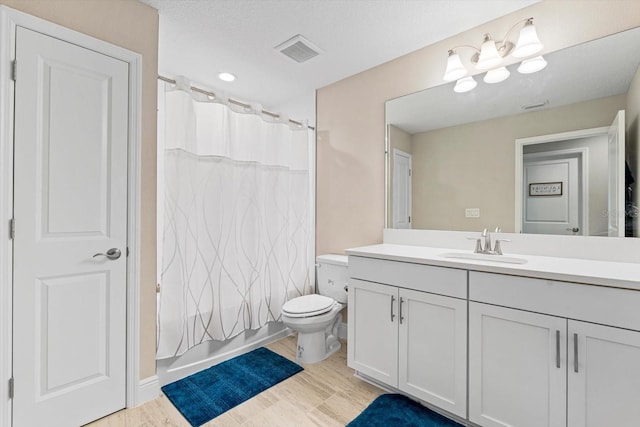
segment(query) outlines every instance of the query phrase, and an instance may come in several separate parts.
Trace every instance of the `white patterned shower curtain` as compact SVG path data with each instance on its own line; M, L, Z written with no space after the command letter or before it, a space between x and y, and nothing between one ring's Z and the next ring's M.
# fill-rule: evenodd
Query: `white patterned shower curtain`
M250 329L257 329L272 321L281 321L281 308L287 300L313 291L314 276L313 245L312 179L313 139L306 126L292 127L284 116L278 121L263 114L260 105L246 109L190 91L187 84L160 90L160 129L164 128L164 169L159 185L163 186L163 217L161 287L158 311L158 359L181 355L192 347L209 340L224 341Z

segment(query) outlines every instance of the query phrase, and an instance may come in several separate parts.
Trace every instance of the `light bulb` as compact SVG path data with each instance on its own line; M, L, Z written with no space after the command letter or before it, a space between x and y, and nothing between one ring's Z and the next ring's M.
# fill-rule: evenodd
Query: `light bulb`
M491 84L501 82L507 79L510 75L509 69L508 71L506 67L501 67L488 71L483 78L484 82Z
M498 52L496 46L495 42L488 33L485 36L485 40L481 46L479 57L477 62L476 67L481 70L487 70L496 67L502 63L502 58Z
M539 39L534 25L532 19L529 19L521 30L515 47L512 53L512 56L518 58L523 58L534 54L542 50L543 46Z
M474 80L472 76L467 76L457 81L455 87L454 86L454 91L458 93L462 93L467 92L473 89L477 86L477 82Z
M522 61L517 70L523 74L529 74L534 73L543 69L547 66L547 61L541 56L528 59Z
M444 81L450 81L457 80L467 75L468 73L467 69L463 65L461 61L460 56L452 50L449 50L449 55L447 61L447 65L445 73L443 77Z
M234 74L226 72L222 72L218 74L218 78L223 81L227 82L231 82L235 80L236 78L236 76Z

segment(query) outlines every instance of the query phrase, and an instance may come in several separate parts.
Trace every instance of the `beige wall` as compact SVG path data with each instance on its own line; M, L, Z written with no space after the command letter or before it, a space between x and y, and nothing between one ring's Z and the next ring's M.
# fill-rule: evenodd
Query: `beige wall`
M493 229L498 225L506 232L514 232L515 210L515 139L611 125L618 110L625 108L625 94L575 104L430 131L413 135L411 139L413 154L413 229L472 230ZM465 208L480 208L481 218L465 218Z
M319 89L317 93L317 125L318 145L316 250L318 254L331 252L341 253L347 248L381 242L384 217L384 104L386 100L442 84L441 78L445 67L447 50L453 46L463 44L479 44L484 33L489 32L501 38L517 20L533 15L540 38L545 45L543 54L640 25L640 2L636 0L602 0L552 1L546 0L529 7L429 46L382 65Z
M142 176L141 201L141 296L140 318L141 324L140 379L155 375L156 299L156 167L157 94L156 89L158 51L158 14L156 10L135 0L0 0L0 4L13 8L141 54L143 58L142 70L143 74L142 91L142 158L141 172Z
M393 177L394 169L393 154L393 150L397 149L408 154L412 154L411 141L411 135L398 127L390 125L388 138L389 144L389 177ZM388 179L388 196L390 201L393 200L393 194L392 179ZM389 225L391 228L393 219L392 212L392 203L389 203L387 217L389 221Z

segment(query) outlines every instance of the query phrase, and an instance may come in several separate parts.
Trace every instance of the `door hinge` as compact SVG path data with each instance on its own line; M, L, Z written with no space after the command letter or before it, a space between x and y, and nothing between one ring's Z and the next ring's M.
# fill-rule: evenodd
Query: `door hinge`
M130 252L129 253L129 249L130 248L126 247L126 257L128 257Z
M408 217L408 222L411 223L411 216Z
M15 219L13 218L9 220L9 236L10 240L13 240L15 237Z
M12 376L9 380L9 398L12 399L13 399L14 395L14 379Z
M17 79L17 62L15 59L12 63L11 77L13 81L16 81Z
M410 168L409 170L409 176L413 175L412 174L412 170Z

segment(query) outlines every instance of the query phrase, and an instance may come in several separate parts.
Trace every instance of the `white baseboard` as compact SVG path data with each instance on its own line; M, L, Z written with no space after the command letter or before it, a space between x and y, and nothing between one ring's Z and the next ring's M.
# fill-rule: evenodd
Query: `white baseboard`
M347 338L348 333L347 332L347 324L343 322L341 322L339 326L338 333L338 338L346 340Z
M158 376L154 374L154 376L143 379L139 382L137 405L140 405L155 399L159 397L160 393L160 385Z

